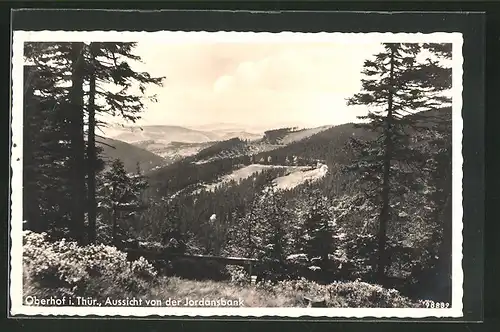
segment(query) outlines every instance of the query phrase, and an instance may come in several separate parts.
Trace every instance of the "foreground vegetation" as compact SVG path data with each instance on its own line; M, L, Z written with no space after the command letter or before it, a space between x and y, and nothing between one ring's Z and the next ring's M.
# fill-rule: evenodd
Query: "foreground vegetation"
M164 300L171 298L184 300L185 298L196 299L204 298L209 300L223 298L231 300L241 299L246 307L303 307L307 305L303 297L324 299L327 307L417 307L421 304L400 295L398 291L358 281L350 282L339 282L323 285L303 279L282 281L274 283L263 281L253 285L241 278L241 272L238 268L228 269L232 280L216 282L208 280L204 281L187 280L176 277L159 276L153 265L142 258L131 262L127 261L126 254L113 247L101 245L93 245L82 247L73 242L60 241L48 242L45 234L24 232L24 269L23 273L24 295L45 298L50 296L91 297L104 303L107 298L116 299L135 298Z

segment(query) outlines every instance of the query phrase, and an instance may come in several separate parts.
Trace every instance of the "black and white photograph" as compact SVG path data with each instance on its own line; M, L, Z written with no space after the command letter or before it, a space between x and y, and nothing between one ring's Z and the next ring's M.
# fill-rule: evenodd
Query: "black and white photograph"
M11 314L36 315L207 316L462 317L462 35L458 33L282 33L224 32L15 31L13 37L11 280Z

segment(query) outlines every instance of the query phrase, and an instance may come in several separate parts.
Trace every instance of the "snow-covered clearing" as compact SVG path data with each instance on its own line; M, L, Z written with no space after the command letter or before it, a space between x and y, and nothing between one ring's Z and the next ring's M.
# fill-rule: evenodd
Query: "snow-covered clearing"
M331 128L332 126L322 126L316 128L306 129L295 132L290 133L286 135L282 140L281 138L281 144L286 145L294 142L299 141Z
M265 170L270 169L281 169L285 168L292 174L295 172L300 172L312 169L311 167L305 166L291 166L271 165L253 164L241 168L236 170L231 173L224 176L219 179L218 182L206 185L207 190L213 190L219 186L231 181L235 181L238 182L251 176L256 173L259 173Z
M326 175L328 171L328 165L317 165L320 166L314 169L304 170L298 170L291 173L285 176L279 177L272 181L276 184L276 188L285 190L293 188L308 181L316 181L320 179Z

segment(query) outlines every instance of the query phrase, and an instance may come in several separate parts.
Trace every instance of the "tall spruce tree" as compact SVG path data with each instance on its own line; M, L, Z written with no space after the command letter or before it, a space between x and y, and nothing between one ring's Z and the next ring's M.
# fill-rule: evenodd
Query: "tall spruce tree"
M258 202L259 201L255 199L248 202L249 205L245 214L239 218L237 218L237 222L232 225L229 231L229 240L230 254L253 258L255 257L256 251L263 232L261 227L264 223L263 219L264 215Z
M36 80L26 80L26 115L33 115L39 121L25 121L30 124L30 134L26 135L28 154L33 157L27 159L28 168L25 184L37 186L38 191L33 191L30 197L39 201L40 213L48 212L47 222L69 227L72 237L82 243L85 238L85 213L87 208L89 217L88 240L95 242L95 220L96 212L95 189L95 172L102 169L102 160L97 157L100 150L95 144L95 128L102 123L97 121L97 113L119 116L131 121L138 119L146 99L155 100L155 96L145 96L146 85L151 84L161 85L163 78L153 78L147 73L134 71L127 61L140 61L140 58L131 53L136 43L91 43L90 45L79 42L66 43L25 43L25 61L34 68L29 72L36 73ZM85 124L85 111L88 112L88 123L87 147L85 143L84 128ZM37 213L32 206L26 211L33 223ZM89 83L87 105L84 104L85 90L85 83ZM44 229L51 226L39 226L35 229ZM64 187L67 192L58 194ZM45 192L36 198L38 192ZM42 205L48 206L46 212ZM138 92L132 88L138 86ZM63 181L56 185L56 181Z
M447 88L438 77L441 67L435 63L430 64L419 62L418 56L421 52L422 44L384 43L382 52L376 54L373 60L366 60L362 73L365 77L362 81L362 91L348 100L348 105L366 105L370 108L368 115L359 118L366 122L356 125L377 133L377 138L371 141L351 140L351 146L358 154L358 159L349 169L358 172L368 198L379 208L378 221L378 257L376 269L376 279L380 282L384 282L386 269L390 262L386 246L388 225L394 212L391 203L413 185L411 163L423 159L417 150L411 148L408 130L416 125L417 112L439 108L448 100L439 93Z
M281 191L277 189L275 183L271 182L271 186L265 188L262 195L258 197L259 211L261 215L257 217L261 224L257 226L259 230L257 246L257 256L269 264L268 271L270 279L283 278L286 272L286 258L290 251L290 242L289 233L292 216L286 205L286 202Z
M25 151L28 167L28 171L25 175L25 185L30 186L30 191L34 196L36 191L43 193L25 209L32 210L37 203L40 210L34 214L41 214L37 217L31 215L31 219L37 218L45 224L35 229L58 233L61 236L67 236L67 230L78 239L77 223L73 223L71 215L75 181L71 182L70 165L74 150L71 127L74 122L71 121L71 104L68 98L72 88L71 82L72 70L71 55L72 47L71 43L25 43L24 52L25 63L30 67L29 79L25 80L25 90L28 103L25 106L26 127L25 134L30 143ZM29 168L35 168L36 172L30 172Z
M139 169L136 174L127 174L123 163L119 158L112 161L111 166L100 178L100 185L98 189L100 213L102 220L107 225L103 228L111 231L109 235L100 237L116 244L127 234L124 234L121 223L122 219L126 219L135 215L145 207L142 197L142 193L147 188L147 183L144 178Z
M300 243L301 248L300 252L305 254L310 258L317 258L323 261L327 261L329 259L329 255L334 253L335 249L334 238L335 228L333 215L327 203L327 198L317 189L313 189L308 200L308 208L304 216L304 219L302 225L302 235Z
M130 61L137 62L142 59L132 53L137 44L124 42L120 43L112 42L93 42L86 46L87 72L87 77L89 81L88 116L88 137L87 142L88 166L88 207L89 225L88 230L90 243L96 242L96 213L97 205L95 197L95 166L98 162L99 157L96 148L96 136L95 132L97 125L106 125L96 121L96 116L101 113L120 117L126 120L134 122L140 118L140 113L143 109L145 100L156 101L156 96L145 95L147 84L162 85L163 77L156 78L145 72L140 72L133 70L129 63ZM138 88L139 92L133 91L134 86Z

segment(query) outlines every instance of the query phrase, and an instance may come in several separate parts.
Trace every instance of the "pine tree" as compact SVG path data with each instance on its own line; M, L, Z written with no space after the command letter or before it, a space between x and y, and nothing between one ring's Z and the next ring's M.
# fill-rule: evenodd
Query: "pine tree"
M290 251L290 242L289 234L292 215L287 207L281 191L277 189L271 181L271 186L264 189L262 196L258 198L260 212L258 230L259 228L257 247L257 256L265 261L269 263L269 276L271 279L276 278L284 278L286 271L286 258Z
M443 135L438 135L434 141L438 149L435 158L435 171L431 173L431 183L436 188L431 198L435 205L435 215L438 222L440 232L435 233L438 237L436 242L439 243L437 251L437 278L442 284L436 283L436 293L441 295L450 302L451 300L451 274L452 268L451 264L452 252L452 155L451 132L451 118L450 121L439 125L437 129Z
M71 62L73 52L72 43L25 43L25 62L31 66L34 79L26 82L27 89L31 83L31 88L38 101L38 108L34 109L34 119L38 117L42 122L31 122L28 136L37 133L38 137L31 154L41 156L37 161L38 173L41 177L37 185L39 190L43 192L39 202L42 206L40 219L45 219L45 228L56 236L67 236L65 229L70 231L72 238L82 241L82 234L83 219L78 217L83 213L74 203L82 192L81 180L70 166L71 162L75 163L75 158L81 157L80 153L76 153L79 142L76 137L74 128L80 124L77 115L79 107L79 80L71 82L72 75L68 75L74 68L77 73L81 68L75 63Z
M103 174L101 186L99 192L99 206L101 211L101 215L106 219L110 219L110 223L111 235L111 240L114 244L118 244L120 239L125 236L119 224L121 220L135 215L144 208L144 203L141 197L142 192L146 188L147 183L138 169L139 174L127 174L123 162L116 158L112 163L110 169Z
M303 223L302 225L301 252L306 254L310 259L314 258L318 258L323 261L327 261L329 259L329 255L334 253L335 249L334 240L334 225L335 221L328 205L327 198L323 196L319 190L315 190L313 189L308 200L308 209L305 214Z
M87 77L89 81L88 116L88 128L87 151L89 164L88 173L89 203L88 207L89 213L89 242L94 242L96 237L95 228L97 204L95 198L95 165L99 157L96 150L95 128L99 125L105 125L96 121L96 114L108 114L121 117L126 120L134 122L140 118L140 113L143 109L145 100L156 101L156 96L145 96L146 85L150 84L161 85L164 78L152 78L149 73L133 71L128 61L141 61L140 57L133 54L136 43L91 42L85 49L87 65ZM140 93L132 93L131 88L138 84ZM110 86L120 87L115 93Z
M442 116L442 120L426 130L418 134L417 143L422 150L426 158L420 170L424 191L423 199L427 212L424 216L426 222L426 226L430 228L431 235L425 248L427 259L420 262L415 271L418 275L414 276L422 287L432 292L435 296L443 301L451 301L451 290L452 224L452 153L451 130L451 109L439 110Z
M95 127L103 124L96 120L96 114L103 113L118 115L130 121L135 121L143 108L145 100L155 100L155 96L145 96L145 89L148 84L160 85L163 78L152 78L150 74L134 71L126 61L137 61L141 59L131 53L136 43L93 43L89 45L79 42L73 43L25 43L25 58L37 74L37 79L27 82L27 114L39 116L37 122L32 122L32 135L26 135L28 154L39 159L28 158L28 163L34 166L39 163L39 170L28 167L26 183L38 186L31 197L39 201L40 213L49 213L46 218L48 223L69 227L72 237L82 243L85 237L85 213L87 208L89 218L88 239L92 243L95 239L95 218L96 214L95 185L96 172L103 168L102 159L97 157L101 149L95 146ZM87 147L84 138L85 112L88 111L88 124ZM86 92L83 90L87 81L89 84L87 104L84 104ZM31 207L28 219L34 220L37 212ZM44 191L44 195L36 198L35 193ZM133 86L138 86L139 94L133 91ZM64 188L66 192L59 195L57 191ZM61 181L60 185L52 185L54 181ZM113 91L112 86L119 87L118 91ZM40 225L40 229L53 227ZM46 211L42 205L48 206ZM42 112L34 114L38 110Z
M372 131L377 134L377 138L371 141L351 140L351 146L360 156L350 169L360 174L367 196L375 205L380 207L378 218L378 259L376 271L376 277L379 282L384 282L386 269L390 263L386 248L388 224L394 213L391 203L413 185L411 165L423 157L417 150L410 148L408 129L416 125L416 112L434 109L448 101L438 93L445 89L445 84L440 85L438 80L432 76L438 69L419 63L417 57L423 48L420 44L385 43L383 47L383 51L376 55L374 60L366 60L362 74L367 78L362 79L362 91L348 100L348 105L366 105L370 107L368 115L359 118L367 121L356 126Z
M181 206L176 202L167 204L165 214L163 218L165 222L164 226L165 228L162 232L162 242L168 252L173 253L179 254L183 254L186 250L186 245L188 241L187 234L183 231L182 226L181 215Z
M67 117L67 110L69 87L67 73L70 69L69 53L70 49L70 43L25 43L24 50L25 66L25 104L24 115L25 119L24 142L24 189L25 201L24 208L29 228L38 231L46 231L55 236L68 236L67 231L71 226L69 213L72 197L69 179L70 134Z
M231 254L238 255L251 258L255 258L257 253L257 248L261 238L262 232L261 226L265 222L260 218L263 218L263 214L257 200L253 200L249 202L248 210L242 217L235 217L236 221L229 230L229 249Z

